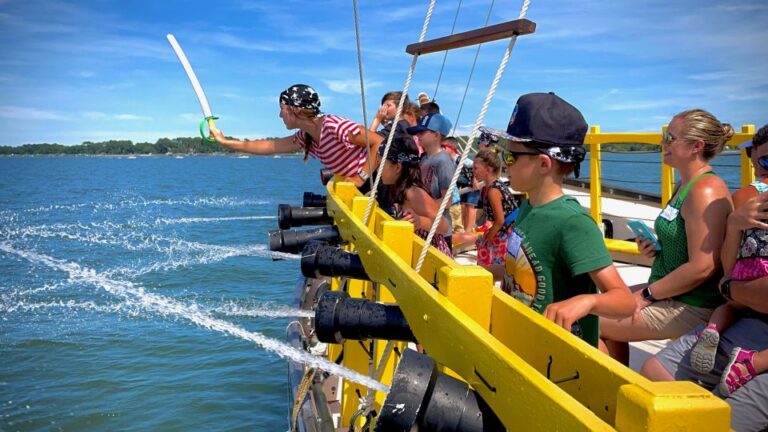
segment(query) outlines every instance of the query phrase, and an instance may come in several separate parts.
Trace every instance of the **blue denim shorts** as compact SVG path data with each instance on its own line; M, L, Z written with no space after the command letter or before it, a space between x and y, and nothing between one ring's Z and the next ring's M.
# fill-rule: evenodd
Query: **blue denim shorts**
M475 206L478 204L480 197L480 192L481 191L477 190L460 195L460 203L465 204L463 203L471 204Z

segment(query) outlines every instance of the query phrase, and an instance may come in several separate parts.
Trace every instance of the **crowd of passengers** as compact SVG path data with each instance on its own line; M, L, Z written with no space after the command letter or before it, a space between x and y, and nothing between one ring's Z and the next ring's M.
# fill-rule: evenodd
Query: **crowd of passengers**
M768 335L768 197L768 125L761 127L751 140L740 144L752 163L757 181L730 194L726 183L713 170L711 163L735 134L731 127L703 109L685 110L672 118L661 140L663 162L676 170L680 177L671 198L653 223L657 239L636 237L639 252L653 260L650 277L644 285L628 287L615 268L599 227L576 199L563 193L563 179L573 174L577 177L585 154L586 121L578 109L553 93L533 93L520 96L505 131L483 127L477 140L478 152L460 167L459 187L452 191L451 204L442 215L431 244L450 257L453 244L476 242L478 264L487 268L501 284L501 289L562 327L626 365L629 360L628 341L673 339L666 347L645 362L640 373L655 381L690 380L714 391L732 407L732 427L738 431L765 430L768 426ZM416 234L426 238L457 168L462 145L453 135L451 122L440 111L439 105L422 92L415 104L398 92L389 92L382 97L381 106L369 128L337 115L321 113L319 94L308 85L296 84L279 94L280 117L293 135L273 140L239 141L214 130L214 137L224 148L256 154L302 153L319 159L325 168L355 184L363 193L370 192L371 178L384 157L380 186L376 192L378 204L395 218L412 222ZM505 167L509 185L500 179ZM479 211L485 222L476 227ZM398 123L394 122L402 98Z

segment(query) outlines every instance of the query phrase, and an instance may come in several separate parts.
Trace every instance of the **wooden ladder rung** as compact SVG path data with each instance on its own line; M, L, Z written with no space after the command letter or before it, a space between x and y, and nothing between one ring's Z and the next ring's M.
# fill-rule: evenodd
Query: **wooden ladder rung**
M530 20L524 19L518 19L486 27L431 40L418 43L411 44L406 47L406 52L413 55L420 55L475 45L487 42L508 38L514 35L523 35L530 34L535 32L536 24Z

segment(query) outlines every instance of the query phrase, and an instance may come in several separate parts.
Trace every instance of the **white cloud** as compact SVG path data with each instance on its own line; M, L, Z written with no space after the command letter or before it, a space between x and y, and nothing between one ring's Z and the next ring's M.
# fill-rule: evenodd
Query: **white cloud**
M734 4L718 5L717 9L729 12L750 12L763 11L768 10L768 4L750 4L744 3L742 4Z
M605 105L601 108L605 111L620 111L643 110L647 110L671 106L679 105L681 101L673 100L665 100L645 101L639 100L641 101L626 101L619 103Z
M89 70L81 70L75 72L74 75L78 77L86 79L91 78L97 75L97 73L93 71Z
M67 120L67 117L55 111L47 111L29 107L9 106L0 106L0 118L3 118L19 120Z
M104 112L90 111L84 111L86 112L81 112L80 115L84 118L90 120L96 120L103 119L107 117L107 114L103 113Z
M118 114L113 117L118 120L129 121L150 121L154 120L151 117L135 115L133 114Z
M330 90L337 93L348 94L360 94L360 84L358 79L348 79L344 80L322 80ZM367 96L369 90L383 86L381 82L371 80L365 82L366 92Z
M202 115L199 113L183 113L178 115L178 116L182 121L187 122L198 122L202 119Z

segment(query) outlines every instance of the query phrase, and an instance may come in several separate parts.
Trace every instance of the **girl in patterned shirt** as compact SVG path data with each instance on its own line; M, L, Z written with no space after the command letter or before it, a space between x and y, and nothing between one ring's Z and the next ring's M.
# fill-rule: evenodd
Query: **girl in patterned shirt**
M369 132L365 127L340 116L321 113L319 95L312 87L302 84L296 84L283 91L279 96L280 116L287 129L299 129L294 135L282 138L250 141L246 140L242 141L226 138L221 130L211 131L212 136L223 146L232 150L261 155L268 155L303 151L305 162L310 154L319 160L327 169L360 187L368 178L368 149L377 147L383 139L380 135Z
M489 148L479 150L474 160L474 175L477 180L484 182L485 186L481 190L481 195L478 207L483 209L486 216L486 221L491 223L490 227L486 230L482 237L477 239L477 264L483 266L494 264L503 264L506 252L507 240L512 230L519 204L509 188L499 180L501 166L499 158L495 151Z

